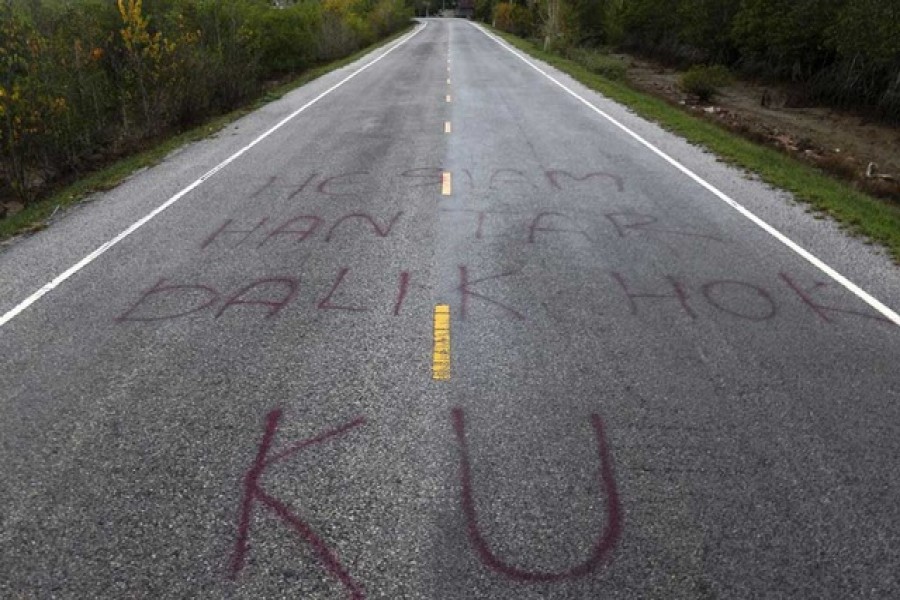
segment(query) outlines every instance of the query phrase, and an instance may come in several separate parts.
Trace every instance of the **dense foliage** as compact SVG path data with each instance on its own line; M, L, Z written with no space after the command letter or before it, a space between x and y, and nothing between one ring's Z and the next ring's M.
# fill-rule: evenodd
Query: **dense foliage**
M507 30L543 40L546 47L597 46L616 46L650 54L664 60L684 64L720 64L749 74L800 83L813 98L840 105L871 109L894 121L900 120L900 0L476 0L476 17Z
M344 56L403 27L412 15L406 0L304 0L275 2L259 0L0 0L0 195L5 186L27 201L46 179L82 169L129 150L152 138L229 109L259 93L262 81L301 71L319 63Z
M731 80L730 72L724 67L720 65L707 66L695 65L681 75L679 82L681 88L697 97L701 102L709 102L716 96L720 88L729 84Z

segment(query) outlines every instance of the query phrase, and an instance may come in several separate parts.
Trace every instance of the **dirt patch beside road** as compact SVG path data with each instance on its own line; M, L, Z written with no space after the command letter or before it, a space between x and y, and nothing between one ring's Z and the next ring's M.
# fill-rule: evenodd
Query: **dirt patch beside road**
M697 104L678 87L679 72L647 60L628 55L616 55L626 62L628 83L639 89L683 106L748 138L773 146L855 184L864 192L900 203L900 128L872 120L856 114L808 104L804 99L802 90L782 85L768 85L745 80L737 80L725 89L708 105Z

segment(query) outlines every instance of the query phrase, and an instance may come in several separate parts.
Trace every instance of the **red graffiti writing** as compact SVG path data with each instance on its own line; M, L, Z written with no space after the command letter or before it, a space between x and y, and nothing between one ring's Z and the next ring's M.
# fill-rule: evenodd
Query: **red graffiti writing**
M776 315L778 308L767 289L745 282L730 280L719 280L705 283L701 288L704 298L717 309L739 318L754 321L764 321L770 319ZM763 301L764 307L757 313L730 307L726 303L724 298L720 298L718 294L721 290L729 290L735 291L743 289L752 292L755 296Z
M509 185L513 184L520 185L526 185L532 188L538 188L535 184L531 182L525 172L517 169L506 168L494 170L492 173L488 184L489 189L497 189L502 185Z
M703 281L699 286L700 295L712 307L720 312L742 320L759 322L770 320L779 313L779 305L768 288L752 283L729 279ZM663 289L636 291L635 285L619 272L612 272L611 276L625 294L632 315L639 314L646 302L639 304L638 300L667 300L676 302L682 312L692 319L697 319L696 303L688 293L688 285L672 275L664 276ZM874 313L826 304L813 298L813 294L829 288L825 283L816 282L810 287L806 288L797 283L794 278L785 273L779 273L780 279L795 296L823 323L834 324L833 314L840 314L868 319L884 323L891 323L888 319Z
M787 274L782 272L778 275L785 283L816 316L826 323L832 323L833 320L828 313L841 313L879 321L887 323L892 323L886 317L869 312L865 312L825 305L814 299L813 294L829 287L826 283L815 281L811 287L805 288L800 285L791 277Z
M429 187L437 190L441 184L443 169L439 167L426 167L407 170L401 173L401 177L419 181L419 183L408 186L412 188Z
M239 514L237 535L230 563L230 576L235 580L244 566L249 547L251 518L254 507L258 505L272 512L288 527L310 546L323 566L344 588L352 600L362 600L365 596L362 587L350 574L340 561L337 555L288 504L269 494L263 487L260 481L267 469L307 448L329 441L365 424L365 420L361 417L314 437L291 444L285 449L270 456L272 447L282 413L280 409L274 409L267 415L265 430L253 464L243 478L243 495Z
M459 181L462 189L471 191L482 190L497 190L505 187L539 189L547 189L554 193L573 188L581 188L597 185L607 189L611 184L620 192L624 191L624 178L618 175L602 171L592 171L581 174L561 169L556 169L532 172L521 169L508 167L496 168L475 175L468 167L453 172L440 167L420 167L406 170L399 174L401 178L410 181L409 188L426 188L439 189L442 172L447 171Z
M296 242L302 242L315 232L323 220L319 217L311 215L299 215L284 222L266 236L264 240L259 243L259 247L263 246L272 239L281 236L290 236L294 237ZM301 222L307 224L307 228L295 229L294 225Z
M232 218L227 220L216 230L203 241L200 248L204 249L221 236L226 235L233 235L237 234L243 236L238 242L230 247L235 247L240 245L265 225L269 218L262 218L252 229L230 229L230 226L233 222Z
M623 238L627 236L628 231L646 231L674 235L709 239L710 240L721 242L721 239L712 235L701 233L657 226L659 219L655 216L633 212L629 212L607 213L603 215L615 228L619 236Z
M122 314L115 319L119 322L135 321L140 322L146 322L178 318L199 312L213 305L219 299L219 292L210 286L202 285L168 285L166 279L160 278L157 283L142 293L138 300ZM135 313L142 307L163 298L169 300L169 304L175 306L174 311L160 315ZM186 309L180 306L187 302L191 302ZM199 292L200 297L195 299Z
M581 183L596 178L611 181L615 184L619 192L624 192L624 179L620 176L610 173L598 171L588 173L582 176L575 175L568 171L558 170L549 170L544 173L546 177L552 187L557 190L564 189L560 183L560 177L565 177L570 180Z
M318 172L308 176L304 182L294 189L288 197L288 200L292 200L304 192L313 181L318 177Z
M622 289L627 297L632 314L638 314L639 310L636 299L673 299L678 301L685 313L693 319L697 316L688 303L688 296L683 287L674 277L667 276L666 279L673 292L669 293L634 292L626 281L623 275L617 272L613 272L612 276Z
M779 273L782 297L773 294L774 287L735 279L709 279L689 283L681 277L663 274L651 279L614 271L610 275L609 285L600 295L616 299L624 299L631 314L637 316L650 310L676 312L692 320L710 316L710 311L748 322L766 322L778 317L786 301L796 298L822 324L836 324L838 316L862 318L877 323L891 324L888 320L872 311L837 305L834 300L826 301L817 297L832 288L821 282L803 286L791 275ZM293 275L274 275L249 281L230 293L223 293L209 282L175 282L163 277L138 295L137 299L116 318L116 322L151 322L190 317L209 310L217 319L242 308L267 318L275 318L295 303L300 289L300 277ZM517 270L474 277L469 267L459 264L458 268L459 318L464 321L472 317L474 304L496 309L493 313L518 321L526 321L525 312L509 303L491 284L507 277L522 276ZM379 309L371 295L362 291L360 280L347 265L338 270L328 286L318 290L311 308L318 310L358 313ZM386 292L381 294L381 311L400 316L412 289L410 271L403 270L385 275L391 279ZM536 236L554 232L580 236L580 231L562 227L550 227L545 221L556 216L548 213L542 215L533 230ZM540 289L536 300L553 295L553 290ZM527 282L517 287L517 299L527 286Z
M223 296L214 286L206 284L171 284L165 279L160 279L155 285L141 294L136 302L115 319L119 322L149 322L181 318L212 308ZM275 276L253 280L226 297L224 303L214 312L214 317L218 318L238 306L253 306L265 308L264 318L274 318L295 301L300 288L300 278L293 276ZM335 300L351 269L342 266L330 287L315 305L318 310L339 310L353 312L364 312L370 308L344 305ZM409 274L404 271L399 278L396 302L393 307L394 314L398 315L408 292Z
M394 306L393 313L394 317L399 315L407 294L410 278L408 271L403 271L400 273L399 288L397 298Z
M561 228L543 224L543 220L558 220L562 219L567 220L574 225L574 223L568 216L555 212L542 212L537 215L532 222L529 228L528 243L535 243L536 233L541 232L572 233L578 234L584 237L587 241L592 242L591 238L585 231L575 228Z
M582 174L578 174L562 169L555 169L533 172L515 168L495 168L478 175L472 173L470 169L464 168L459 171L464 175L463 188L471 191L482 190L495 190L505 187L539 189L548 189L552 192L558 192L573 188L582 188L598 184L603 188L608 188L612 183L619 192L624 191L624 179L619 175L601 171L593 171ZM414 169L403 173L403 177L419 178L430 183L417 184L416 188L431 184L436 180L438 184L442 169L433 168L429 169ZM450 172L456 177L456 172Z
M293 300L299 289L299 280L291 277L275 277L255 281L246 286L228 298L216 314L217 319L229 308L238 305L254 305L263 306L268 308L266 319L276 315ZM251 291L257 291L260 287L264 290L276 286L282 288L282 297L266 299L258 298L251 299L247 297Z
M340 271L333 285L325 297L318 303L317 308L324 310L342 310L352 312L359 312L366 311L366 308L362 308L345 306L332 304L331 300L333 296L342 283L344 278L349 271L349 268L343 267Z
M558 572L531 571L511 565L495 554L481 532L475 500L471 461L465 431L465 416L462 408L455 408L452 413L454 429L459 447L462 506L466 519L468 536L482 563L491 569L511 579L527 582L554 582L586 576L594 572L608 557L621 536L623 518L613 468L612 457L605 433L603 420L596 414L591 414L591 421L594 431L600 465L598 478L606 500L606 522L594 545L592 553L585 561L566 570Z
M497 222L506 223L508 228L521 231L525 241L532 244L541 240L540 233L554 233L575 234L592 243L596 243L595 236L612 235L622 238L633 238L641 234L650 236L667 235L708 240L723 243L722 239L714 235L670 226L662 226L658 217L631 211L607 213L603 215L604 219L593 219L588 216L567 214L562 212L548 211L536 213L467 209L441 209L446 213L471 214L475 216L475 239L484 239L485 235L485 224L491 217L493 228L497 229Z
M359 178L368 176L369 172L359 171L340 174L326 178L318 184L316 188L319 193L331 196L345 197L357 195L354 191L341 191L333 189L337 186L347 187L360 186Z
M233 219L228 219L203 240L199 249L205 249L221 238L226 248L237 248L259 232L263 238L257 243L258 249L278 239L289 238L295 243L303 242L315 234L325 221L321 216L304 214L294 216L282 222L267 233L264 228L269 218L263 218L251 227L233 225ZM358 222L367 223L374 236L381 238L387 238L403 214L401 210L388 219L381 221L368 213L356 212L344 215L335 220L325 235L324 242L331 242L337 235L342 226L349 227L349 223ZM240 236L236 242L226 243L225 239L235 239L234 236Z
M255 199L259 197L272 188L277 180L277 176L270 176L264 184L257 189L251 194L250 199Z
M472 290L471 287L480 283L513 275L517 273L511 272L502 273L497 275L488 276L473 280L469 279L467 266L459 266L460 284L457 289L460 293L460 318L465 320L467 316L469 298L476 298L482 301L498 307L510 314L519 320L525 320L524 315L506 304L478 292Z
M398 173L374 174L368 171L356 171L332 174L315 172L303 175L292 181L279 182L277 177L270 177L249 195L249 199L254 200L269 194L272 189L281 190L274 195L292 201L306 193L337 198L358 198L365 194L378 193L378 183L386 175L399 178L406 189L430 188L436 192L440 189L443 172L448 171L460 182L460 189L491 191L505 188L545 190L555 193L572 189L581 190L598 187L607 189L612 185L620 192L624 191L625 181L622 176L601 170L574 172L562 169L554 169L533 171L512 167L499 167L473 174L472 170L464 168L453 171L437 166L426 166L407 169Z
M355 219L368 222L375 234L379 237L384 238L388 236L397 221L403 213L398 211L389 222L384 226L379 226L373 218L367 214L363 213L354 213L344 216L337 220L331 228L326 236L325 241L330 242L335 230L343 223L348 220Z
M512 213L501 211L484 210L462 209L442 209L442 212L447 213L455 213L475 215L476 221L475 238L480 240L487 236L484 235L484 226L488 216L499 215L514 215L518 213Z

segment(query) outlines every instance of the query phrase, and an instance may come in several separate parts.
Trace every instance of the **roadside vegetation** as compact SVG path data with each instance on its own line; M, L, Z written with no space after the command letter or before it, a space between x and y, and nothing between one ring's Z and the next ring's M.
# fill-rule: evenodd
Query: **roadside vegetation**
M347 56L406 27L413 12L405 0L156 0L0 0L0 230L7 235L14 229L3 221L17 220L20 228L46 209L35 210L34 203L61 185L150 147L257 99L276 82L289 80L316 67ZM14 200L23 217L4 219L4 200ZM191 140L205 127L186 136Z
M137 151L97 169L73 178L72 183L64 182L52 187L38 199L25 205L21 210L0 219L0 241L22 233L33 233L44 228L48 219L60 209L76 203L93 193L112 189L138 170L158 164L169 154L185 144L200 140L214 134L232 122L267 103L278 99L288 92L334 70L352 63L379 46L386 44L401 36L412 28L411 24L393 35L343 58L310 69L297 76L287 77L284 83L266 82L262 88L266 91L255 99L229 112L211 118L182 132L149 142L146 149Z
M572 75L578 80L697 144L703 145L726 160L758 174L765 181L790 192L816 210L833 217L848 228L886 246L896 261L900 261L900 193L896 181L866 179L865 165L859 173L846 171L847 164L830 165L807 162L742 138L709 118L629 86L626 63L612 52L618 50L646 56L685 69L678 82L682 90L700 102L709 102L737 76L791 84L805 96L804 102L818 102L859 112L886 123L900 125L900 8L896 4L863 0L824 0L818 3L781 0L540 0L517 1L476 0L476 17L494 26L512 44Z
M666 63L684 65L719 65L746 75L800 83L810 99L839 106L865 109L885 119L900 123L900 3L883 0L480 0L475 0L475 17L506 32L539 41L543 49L565 54L573 48L613 47L652 56Z

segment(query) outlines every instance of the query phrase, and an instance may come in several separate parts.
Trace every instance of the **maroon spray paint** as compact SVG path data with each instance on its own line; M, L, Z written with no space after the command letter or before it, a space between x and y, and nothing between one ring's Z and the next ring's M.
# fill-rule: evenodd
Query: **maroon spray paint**
M323 221L320 217L313 215L299 215L287 220L267 235L262 242L260 242L259 247L263 246L273 238L280 236L292 236L296 237L296 242L302 242L308 237L313 234ZM302 221L309 225L304 229L294 229L293 226Z
M460 471L462 506L467 525L468 536L481 562L490 569L514 580L526 582L555 582L582 577L593 573L609 556L621 536L623 521L618 492L614 475L612 459L605 433L603 420L596 414L591 414L591 422L595 434L600 465L599 480L606 498L606 521L604 529L599 533L591 554L584 562L559 572L532 571L513 566L496 555L481 532L474 497L471 463L465 432L465 416L462 408L456 408L452 411L453 425L460 451Z
M242 238L236 243L231 246L233 248L241 245L257 231L264 226L269 218L263 218L251 229L230 229L229 227L234 220L230 219L227 220L215 231L202 242L200 248L204 249L219 237L223 235L227 235L244 234Z
M497 300L491 298L481 293L473 291L470 287L483 282L509 276L516 274L515 272L507 272L496 275L484 277L469 281L467 266L459 265L460 284L456 290L460 292L461 297L460 306L460 318L465 320L467 316L468 306L468 301L470 297L476 298L505 310L519 320L525 320L525 317L520 312L505 304Z
M227 299L214 317L219 318L230 306L243 305L254 305L268 308L266 319L275 316L294 299L299 289L299 279L292 277L275 277L256 280L242 288ZM266 299L252 298L244 298L250 291L259 288L267 289L274 286L282 287L283 292L280 297Z
M689 296L680 282L672 276L667 276L666 279L672 289L672 293L644 293L632 292L623 275L617 272L612 272L611 275L621 287L629 301L631 313L635 315L638 314L639 310L636 299L674 299L678 301L685 313L693 319L696 319L697 315L688 303Z
M376 235L382 238L387 237L395 224L403 214L402 211L396 213L390 221L384 226L379 226L371 216L365 213L354 213L343 216L330 228L326 236L325 241L330 242L335 231L341 224L348 220L356 219L368 222Z
M556 169L558 170L549 170L545 171L545 176L552 187L557 190L564 189L560 183L560 177L565 177L571 180L579 182L584 182L590 179L595 178L605 179L614 183L619 192L624 192L624 180L621 176L610 173L598 171L585 174L584 176L577 176L568 171Z
M564 219L572 223L572 219L566 215L556 212L541 212L533 220L529 228L528 242L534 244L537 232L546 232L569 233L580 234L589 242L593 241L585 231L575 228L560 228L549 225L542 224L542 220L551 218Z
M117 322L125 322L129 321L144 322L158 321L177 318L201 311L209 307L217 301L220 293L211 287L204 285L168 285L165 278L160 278L156 284L142 294L138 300L116 319ZM197 306L177 313L150 317L135 317L131 315L151 297L161 294L179 293L186 291L200 291L207 295L207 299Z
M258 504L272 512L311 547L326 570L340 582L352 600L363 600L365 595L362 587L350 574L340 561L337 555L311 527L286 504L265 491L260 481L268 468L290 457L304 449L326 442L364 424L366 420L361 417L311 438L293 443L282 451L269 456L282 414L281 409L274 409L268 413L263 437L253 464L244 476L243 485L243 494L238 522L237 535L230 562L230 578L236 579L244 566L249 547L252 514L254 507Z
M879 321L887 323L891 323L891 321L879 315L848 309L825 305L814 299L813 294L818 291L828 287L826 283L815 281L811 287L805 288L795 281L792 277L783 272L778 274L785 283L800 299L806 306L824 322L830 323L834 322L828 313L841 313Z
M629 230L636 231L647 231L673 235L707 239L714 241L723 242L720 238L712 235L663 227L658 226L659 219L654 216L640 213L630 212L619 212L615 213L605 213L604 216L615 228L619 236L623 238L626 237Z
M344 278L350 269L347 267L342 267L333 285L325 297L318 303L317 308L325 310L340 310L352 312L361 312L369 309L338 305L332 304L331 299L342 283Z
M394 317L399 315L407 294L410 278L408 271L401 271L399 279L399 287L397 299L394 306L393 313Z

